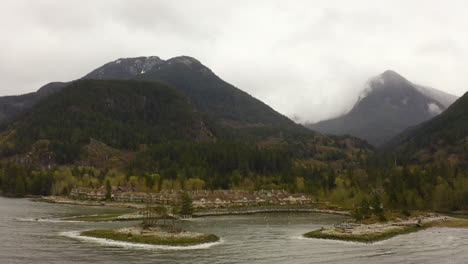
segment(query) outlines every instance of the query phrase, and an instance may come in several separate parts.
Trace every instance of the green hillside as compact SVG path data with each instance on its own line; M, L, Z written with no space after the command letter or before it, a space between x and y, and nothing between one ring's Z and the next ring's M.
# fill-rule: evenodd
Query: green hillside
M408 129L391 141L386 147L389 150L394 150L402 159L417 163L423 164L427 163L454 166L464 166L468 165L468 93L464 93L466 94L460 98L441 114L426 122L414 127Z
M80 155L82 147L88 143L91 137L115 148L135 150L139 148L140 144L156 144L170 140L191 139L207 140L211 138L211 133L207 130L198 114L187 98L178 91L166 85L154 82L117 80L111 81L84 80L73 82L59 92L47 98L9 123L4 125L1 140L1 150L2 156L9 156L30 151L31 147L40 140L48 140L58 163L71 163Z

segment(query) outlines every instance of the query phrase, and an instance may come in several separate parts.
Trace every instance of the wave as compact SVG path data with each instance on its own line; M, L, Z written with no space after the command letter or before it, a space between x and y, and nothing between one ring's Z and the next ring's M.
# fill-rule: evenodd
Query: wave
M89 242L95 243L107 246L114 246L121 247L127 249L134 249L157 250L187 250L206 249L216 245L218 245L224 242L222 239L220 241L191 246L179 246L157 245L152 245L148 244L127 242L119 241L108 239L83 236L81 234L82 231L69 231L60 233L60 235L67 237L84 241Z
M381 240L369 243L353 241L342 240L336 239L316 238L311 238L300 235L301 236L296 236L292 237L293 239L306 240L318 240L322 242L322 241L327 243L336 244L344 244L360 246L371 246L383 244L388 239L384 240Z

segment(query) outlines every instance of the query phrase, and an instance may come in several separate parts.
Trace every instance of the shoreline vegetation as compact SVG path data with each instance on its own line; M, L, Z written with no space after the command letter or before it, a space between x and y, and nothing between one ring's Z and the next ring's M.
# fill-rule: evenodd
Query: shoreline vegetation
M390 221L366 224L365 223L347 222L332 226L327 226L304 234L303 236L307 238L327 239L348 241L366 243L371 243L391 238L395 236L420 231L432 227L453 227L468 228L468 219L448 216L439 215L434 213L427 213L405 219L401 219L397 218Z
M155 245L176 246L191 246L220 241L220 238L213 234L206 234L184 231L176 232L172 232L159 228L144 228L137 226L135 227L106 230L94 230L81 232L81 235L90 237L107 239L117 241Z

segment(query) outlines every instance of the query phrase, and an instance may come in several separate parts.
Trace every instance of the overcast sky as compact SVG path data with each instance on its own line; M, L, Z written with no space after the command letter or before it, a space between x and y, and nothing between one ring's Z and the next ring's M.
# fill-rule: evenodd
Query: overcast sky
M430 86L460 96L468 89L468 4L464 1L397 0L387 1L370 0L314 1L223 1L219 0L167 1L70 0L42 1L1 0L0 5L0 95L20 94L30 92L51 81L68 81L81 77L93 69L118 58L155 55L165 59L181 55L188 55L196 58L225 80L265 102L278 111L290 117L296 116L302 121L316 121L338 115L350 109L367 79L388 69L393 69L413 82Z

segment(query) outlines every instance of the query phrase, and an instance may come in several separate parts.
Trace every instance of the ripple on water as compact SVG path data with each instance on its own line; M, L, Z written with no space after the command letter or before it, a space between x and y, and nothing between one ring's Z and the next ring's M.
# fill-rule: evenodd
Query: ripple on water
M221 238L220 241L191 246L176 246L156 245L152 245L140 243L135 243L119 241L112 240L108 239L91 237L79 235L83 231L68 231L66 232L61 232L60 235L71 238L94 243L106 246L114 246L123 248L128 249L133 249L156 250L189 250L206 249L216 245L218 245L224 242Z
M25 222L37 222L56 223L82 223L87 221L71 220L66 220L58 218L15 218L15 220Z

